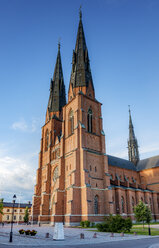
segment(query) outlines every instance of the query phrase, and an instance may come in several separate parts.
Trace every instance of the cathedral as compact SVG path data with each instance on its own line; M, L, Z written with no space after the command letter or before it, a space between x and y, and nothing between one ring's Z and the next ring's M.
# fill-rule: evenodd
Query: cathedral
M84 32L82 20L82 14L80 10L79 23L75 47L72 58L72 68L68 93L68 102L66 102L66 97L61 58L60 51L60 43L58 46L58 52L53 77L50 83L50 94L47 107L45 123L42 128L41 146L39 156L39 163L36 178L36 183L34 191L32 209L32 221L36 222L53 224L56 222L62 222L66 225L78 225L81 221L88 220L92 222L98 222L103 221L104 217L110 214L120 214L124 216L129 216L134 220L133 207L141 200L151 208L153 220L159 219L159 156L152 157L144 160L140 160L137 140L135 136L133 124L130 109L129 112L129 128L128 151L129 160L127 160L108 155L105 148L105 136L103 128L101 108L101 104L95 97L95 90L92 77L88 52Z

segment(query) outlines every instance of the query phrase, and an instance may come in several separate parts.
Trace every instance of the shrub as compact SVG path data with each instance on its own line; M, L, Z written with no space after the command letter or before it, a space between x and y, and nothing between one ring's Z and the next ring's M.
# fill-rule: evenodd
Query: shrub
M80 224L81 227L84 227L85 224L84 221L81 221Z
M91 227L95 227L95 223L93 221L91 224Z
M132 222L130 218L126 218L126 219L123 218L119 215L114 216L110 215L110 216L105 218L105 222L103 223L97 224L96 226L99 231L104 232L122 232L126 231L124 232L130 231L130 230L132 226Z
M90 221L86 220L85 222L84 220L84 227L90 227Z
M129 217L125 219L125 230L123 231L127 232L128 231L129 233L132 227L132 221L130 217Z

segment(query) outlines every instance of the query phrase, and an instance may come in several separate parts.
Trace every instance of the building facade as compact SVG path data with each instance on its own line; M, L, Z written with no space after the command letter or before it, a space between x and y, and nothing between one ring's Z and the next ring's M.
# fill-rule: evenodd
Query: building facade
M73 51L71 75L68 94L68 102L66 103L65 91L60 50L60 45L59 43L57 58L53 77L50 84L50 94L46 114L46 119L42 131L41 146L39 156L39 165L37 171L36 183L34 192L32 210L32 220L44 223L48 223L63 222L67 225L76 225L82 220L89 220L93 222L97 222L102 221L105 216L111 213L115 214L119 213L133 217L133 206L141 200L150 205L155 218L159 218L158 203L158 190L156 182L157 179L147 179L154 169L158 171L159 163L159 155L156 160L155 169L152 158L149 167L146 160L140 160L139 155L137 140L135 136L130 111L129 112L129 136L128 147L129 161L115 157L106 154L105 145L105 135L103 129L101 108L101 104L95 97L95 91L90 66L89 56L84 33L82 21L82 14L80 10L80 17L75 48Z
M26 207L28 207L29 215L31 214L31 205L30 201L29 203L15 203L14 206L14 215L13 212L13 203L9 202L3 202L3 214L4 215L0 214L0 224L1 222L5 223L9 223L12 222L12 213L13 215L13 221L18 223L23 223L24 221L25 211Z

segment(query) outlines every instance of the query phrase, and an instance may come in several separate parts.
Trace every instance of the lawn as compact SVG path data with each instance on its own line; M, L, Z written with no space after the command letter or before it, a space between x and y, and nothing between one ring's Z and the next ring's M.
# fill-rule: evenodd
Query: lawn
M129 233L130 234L134 234L135 231L137 234L138 235L149 235L148 228L149 227L144 227L144 230L143 227L138 225L134 225ZM151 228L151 235L154 236L159 235L159 229L155 228Z

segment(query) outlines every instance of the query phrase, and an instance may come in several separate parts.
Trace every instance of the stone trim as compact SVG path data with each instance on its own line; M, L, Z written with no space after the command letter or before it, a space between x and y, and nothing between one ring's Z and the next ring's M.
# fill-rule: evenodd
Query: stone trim
M102 153L98 151L84 147L82 147L83 150L88 152L93 153L99 155L105 155L106 157L106 153Z

